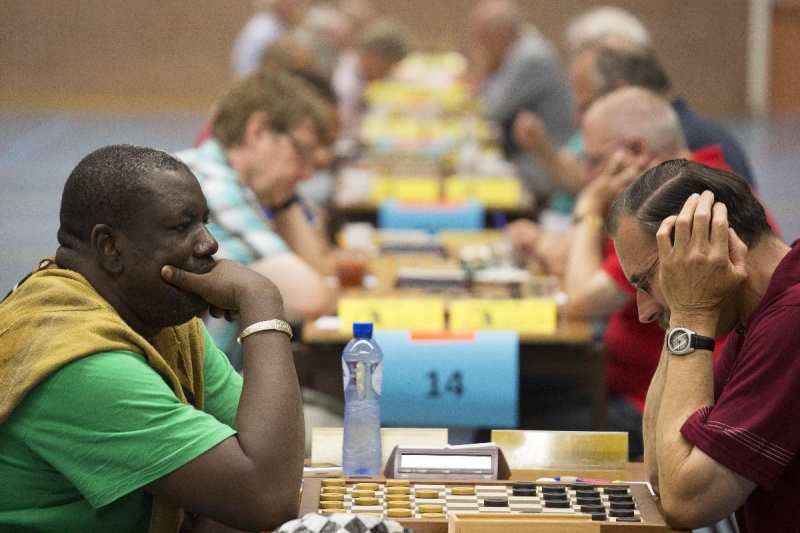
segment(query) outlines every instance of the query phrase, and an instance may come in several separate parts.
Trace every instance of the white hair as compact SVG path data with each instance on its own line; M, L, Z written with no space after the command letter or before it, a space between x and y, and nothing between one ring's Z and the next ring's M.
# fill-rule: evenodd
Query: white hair
M587 112L584 121L599 120L609 138L623 141L636 138L644 139L655 154L670 158L686 149L686 143L678 117L667 100L654 92L638 87L626 87L617 90L597 100Z
M651 40L650 33L641 21L631 13L621 8L610 6L600 6L584 13L573 19L569 24L566 31L567 44L571 53L575 54L593 43L600 41L611 36L623 38L638 46L651 46Z

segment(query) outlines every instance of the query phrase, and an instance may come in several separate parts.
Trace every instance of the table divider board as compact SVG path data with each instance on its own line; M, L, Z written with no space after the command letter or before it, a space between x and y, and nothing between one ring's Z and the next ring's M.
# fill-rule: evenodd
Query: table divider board
M513 428L518 426L519 341L516 332L501 331L457 332L430 333L402 331L377 331L374 335L384 354L381 414L383 425L408 426Z

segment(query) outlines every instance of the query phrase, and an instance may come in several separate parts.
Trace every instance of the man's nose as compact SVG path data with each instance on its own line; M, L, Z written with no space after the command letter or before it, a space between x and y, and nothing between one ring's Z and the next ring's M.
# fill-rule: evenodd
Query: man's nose
M217 240L212 235L207 226L203 226L202 234L198 241L196 248L196 252L198 256L203 257L215 254L218 250L219 246Z
M637 291L637 305L640 323L649 323L655 321L664 310L664 309L656 300L653 296L643 291Z

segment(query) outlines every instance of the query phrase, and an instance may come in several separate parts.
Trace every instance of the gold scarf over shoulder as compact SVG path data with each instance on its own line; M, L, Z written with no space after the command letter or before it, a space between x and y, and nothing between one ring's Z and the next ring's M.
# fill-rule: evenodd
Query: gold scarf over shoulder
M203 381L204 337L201 321L196 318L184 324L163 329L151 343L131 329L108 303L93 288L85 278L73 271L62 269L52 263L33 274L16 288L0 306L0 424L4 422L34 387L67 363L92 354L114 350L128 350L145 356L149 365L160 374L181 402L203 409ZM184 511L162 498L154 497L150 525L150 533L173 533L179 531Z

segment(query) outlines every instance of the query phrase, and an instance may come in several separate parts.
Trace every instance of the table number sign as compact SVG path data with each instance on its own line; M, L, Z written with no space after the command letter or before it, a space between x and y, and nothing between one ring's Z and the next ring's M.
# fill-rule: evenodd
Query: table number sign
M374 335L384 354L383 387L381 402L382 423L390 425L447 427L456 426L506 428L516 427L518 422L519 342L517 335L512 332L479 332L427 334L404 331L379 331Z
M408 329L424 331L440 331L445 328L444 313L444 301L439 298L344 298L338 302L338 315L341 320L341 332L351 332L353 322L372 322L375 329Z
M460 300L451 302L449 308L450 330L509 330L521 333L549 335L555 334L557 327L557 307L554 300L543 298L529 298L525 299L482 299Z

